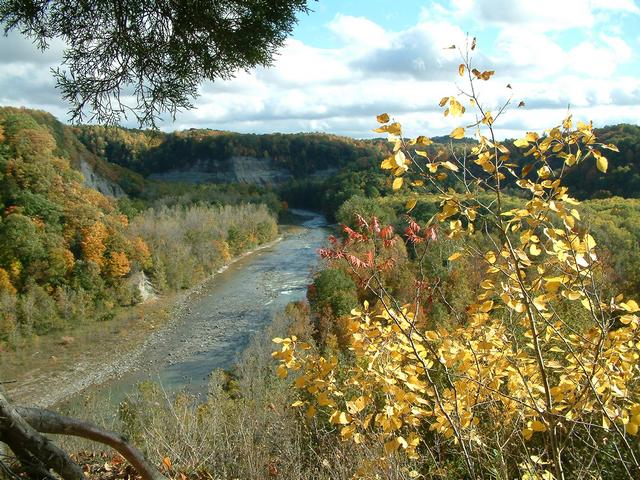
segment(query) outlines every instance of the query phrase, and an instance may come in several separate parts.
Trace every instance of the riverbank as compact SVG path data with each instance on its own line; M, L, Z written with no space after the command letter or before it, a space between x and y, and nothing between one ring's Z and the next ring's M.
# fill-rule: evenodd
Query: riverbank
M308 214L301 225L287 227L284 240L236 263L214 278L201 295L191 297L187 303L188 308L177 315L171 326L162 330L161 339L145 349L135 362L135 366L123 375L86 390L70 402L65 402L64 408L69 407L75 413L80 413L95 400L117 405L130 394L136 392L138 383L149 381L160 384L169 397L179 392L199 395L207 392L211 373L218 369L233 370L252 338L262 336L273 320L289 303L305 299L308 286L315 271L318 258L317 249L323 246L328 232L323 218L315 214Z
M197 285L188 290L155 300L154 302L134 307L120 318L105 323L78 328L72 337L68 335L57 338L41 338L34 341L34 351L27 356L20 352L2 354L2 379L10 397L17 404L48 407L79 393L93 385L98 385L123 375L132 369L141 367L140 360L146 351L159 347L187 315L191 304L207 292L207 288L216 276L238 262L274 245L282 240L283 236L259 246L234 258L219 270Z

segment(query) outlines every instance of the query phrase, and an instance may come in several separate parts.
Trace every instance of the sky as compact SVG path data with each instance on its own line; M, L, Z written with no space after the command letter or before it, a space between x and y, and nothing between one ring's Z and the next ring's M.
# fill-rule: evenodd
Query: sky
M445 48L453 44L463 47L469 37L478 37L473 59L478 70L496 70L491 80L481 84L480 100L487 109L495 110L511 97L514 104L496 124L500 137L516 137L526 131L540 131L560 123L570 110L576 120L593 121L596 127L625 122L640 125L640 0L465 0L437 1L322 0L309 2L313 12L300 16L299 23L270 68L257 68L250 72L239 72L233 80L203 83L193 110L178 114L174 122L167 118L161 125L161 129L208 128L254 133L283 132L324 132L363 138L375 136L375 115L386 111L404 126L406 135L443 135L461 124L461 119L444 118L438 103L442 97L456 94L467 85L456 75L461 53ZM45 109L66 122L68 109L57 93L49 68L59 65L64 45L56 41L42 54L26 39L14 34L0 38L0 104ZM515 107L522 100L526 107ZM136 127L132 121L123 125Z

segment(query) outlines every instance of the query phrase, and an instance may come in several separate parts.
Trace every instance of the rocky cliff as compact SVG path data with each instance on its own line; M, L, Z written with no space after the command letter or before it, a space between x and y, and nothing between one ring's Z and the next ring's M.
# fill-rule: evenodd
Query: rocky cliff
M285 183L293 178L291 172L285 168L277 167L271 161L247 156L235 156L229 159L222 160L208 159L199 159L195 161L187 168L175 169L160 173L151 174L149 178L155 180L190 183L245 183L265 186Z
M121 186L116 183L105 178L96 172L93 166L84 159L81 158L77 167L83 175L85 185L98 191L104 195L106 195L118 198L126 196L126 195Z

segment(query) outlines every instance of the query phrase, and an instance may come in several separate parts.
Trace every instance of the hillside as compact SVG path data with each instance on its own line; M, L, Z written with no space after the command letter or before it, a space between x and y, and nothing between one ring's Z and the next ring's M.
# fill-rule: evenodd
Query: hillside
M606 143L612 143L618 147L619 152L611 151L607 152L610 168L606 176L597 171L594 162L582 163L569 171L565 182L579 199L598 198L606 198L614 196L629 198L640 198L640 125L619 124L595 130L597 137Z
M76 130L62 123L49 113L44 111L10 107L0 107L0 116L4 117L11 116L22 116L29 117L38 127L46 129L55 141L53 154L58 157L66 159L72 168L83 173L85 185L95 189L106 195L121 197L127 194L136 194L142 191L144 182L141 176L133 172L99 157L88 150L77 137Z
M66 322L83 321L82 316L99 303L107 307L110 302L129 302L133 292L122 288L122 279L133 270L139 269L149 262L149 251L143 239L127 235L128 219L118 212L115 200L84 184L82 175L70 166L72 158L80 168L93 169L91 157L76 139L50 115L40 112L5 108L0 111L0 230L0 293L2 297L3 323L0 327L0 342L19 322L24 333L44 333ZM119 192L117 185L100 180L102 186L112 187L111 191ZM17 294L21 300L20 307L12 308ZM67 315L58 315L58 308L67 310Z
M138 285L143 272L150 277L157 292L166 293L190 287L221 267L233 257L275 238L278 229L272 212L262 204L278 204L277 200L252 187L243 188L211 186L187 192L177 188L152 185L157 208L148 208L147 202L130 200L123 194L142 195L147 184L141 176L123 167L111 164L89 152L77 138L73 129L60 123L47 112L3 107L0 111L0 352L4 345L18 346L21 340L70 328L78 325L112 318L118 311L141 301Z
M209 130L191 130L168 133L93 126L84 126L77 129L78 137L91 152L108 161L122 166L154 179L195 183L248 183L262 185L279 185L291 180L310 177L327 178L344 166L355 164L363 165L380 156L378 149L369 142L331 135L310 133L257 135Z

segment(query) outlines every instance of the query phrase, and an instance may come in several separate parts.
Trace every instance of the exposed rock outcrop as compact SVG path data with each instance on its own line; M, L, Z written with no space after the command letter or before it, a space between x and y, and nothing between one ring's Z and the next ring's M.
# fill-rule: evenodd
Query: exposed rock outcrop
M175 169L160 173L151 174L148 179L165 181L191 183L245 183L262 186L283 184L293 179L293 175L288 169L276 166L272 160L246 156L237 156L223 160L213 159L198 159L186 168ZM328 169L312 173L312 177L327 177L336 172L338 169Z
M126 196L126 195L122 188L118 184L103 177L96 172L93 166L84 159L80 159L79 169L83 176L85 185L98 191L104 195L106 195L118 198Z

